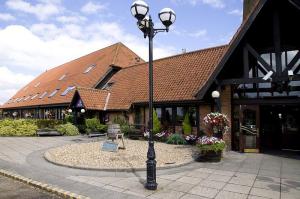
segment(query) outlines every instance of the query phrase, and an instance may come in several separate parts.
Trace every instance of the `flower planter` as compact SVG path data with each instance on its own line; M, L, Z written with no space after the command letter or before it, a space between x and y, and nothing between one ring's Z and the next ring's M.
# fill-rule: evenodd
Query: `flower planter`
M222 155L222 151L216 151L218 152L212 151L202 151L196 159L196 161L201 162L220 162L221 160Z

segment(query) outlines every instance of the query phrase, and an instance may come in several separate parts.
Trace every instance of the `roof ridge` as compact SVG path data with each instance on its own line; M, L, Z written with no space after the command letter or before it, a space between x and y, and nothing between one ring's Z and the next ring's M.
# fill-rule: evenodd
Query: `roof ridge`
M118 42L116 46L116 49L115 54L112 61L112 65L115 65L116 60L118 55L121 43L122 42Z
M154 62L161 61L166 59L170 59L186 55L190 55L191 54L203 52L207 51L221 48L228 47L228 44L224 44L224 45L217 46L204 48L202 49L192 51L182 54L183 53L174 55L167 57L162 58L154 60L152 61ZM149 63L150 62L143 62L145 63L141 63L134 65L129 66L121 69L121 71L127 69L140 66L141 65Z

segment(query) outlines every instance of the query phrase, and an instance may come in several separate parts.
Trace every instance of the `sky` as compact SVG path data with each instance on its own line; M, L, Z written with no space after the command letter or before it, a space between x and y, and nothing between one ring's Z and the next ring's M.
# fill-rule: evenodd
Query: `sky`
M12 0L0 0L0 105L4 103L19 90L41 73L52 68L117 42L121 42L130 48L144 59L148 61L148 42L137 27L135 18L130 14L130 7L134 0ZM172 8L176 13L177 18L175 24L171 26L169 33L158 33L154 39L154 58L156 59L182 53L183 48L187 52L220 45L227 44L241 23L242 19L242 0L145 0L150 8L150 13L157 29L163 27L158 18L159 11L166 7Z

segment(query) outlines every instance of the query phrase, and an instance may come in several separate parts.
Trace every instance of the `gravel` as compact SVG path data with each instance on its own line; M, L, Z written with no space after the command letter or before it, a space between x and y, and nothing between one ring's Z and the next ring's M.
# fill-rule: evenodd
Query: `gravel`
M101 148L104 141L87 143L65 145L65 146L50 149L45 154L45 158L51 162L67 166L82 168L101 169L138 169L145 168L145 164L148 147L148 142L135 140L125 140L125 145L126 149L120 149L116 152L112 152L102 151ZM182 165L193 161L192 157L195 151L195 147L184 145L170 145L163 143L156 142L155 145L157 167L166 167ZM120 146L122 146L122 142L120 142Z

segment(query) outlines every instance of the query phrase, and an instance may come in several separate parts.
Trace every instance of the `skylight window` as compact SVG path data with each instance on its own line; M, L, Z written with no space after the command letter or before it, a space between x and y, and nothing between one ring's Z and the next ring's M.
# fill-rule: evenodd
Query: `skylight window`
M45 97L47 94L47 92L44 92L39 98L41 99Z
M16 101L19 102L23 100L23 96L22 98L20 98Z
M55 95L58 91L60 89L57 89L53 91L48 97L50 98L54 96L55 96Z
M66 76L66 74L62 75L59 79L59 81L62 81Z
M74 87L76 86L69 86L61 95L61 96L65 96L66 95L71 91L76 88Z
M25 96L24 101L27 101L31 96L30 95L26 97Z
M84 72L84 74L88 73L97 65L95 64L91 64Z
M35 99L39 94L39 93L36 94L31 97L31 100Z
M16 102L20 99L18 98L17 98L13 101Z
M34 87L38 87L40 84L40 82L37 83L37 85L36 83Z

